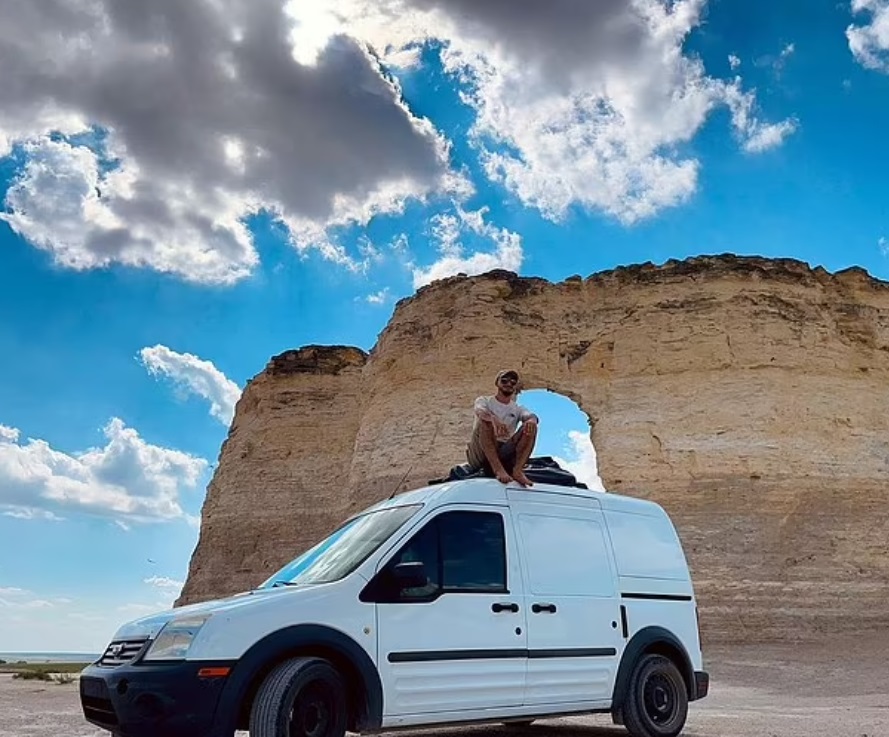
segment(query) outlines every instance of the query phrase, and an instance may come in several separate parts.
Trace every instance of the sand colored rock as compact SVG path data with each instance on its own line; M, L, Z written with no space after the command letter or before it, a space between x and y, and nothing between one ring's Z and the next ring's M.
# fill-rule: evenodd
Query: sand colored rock
M602 480L611 491L651 498L664 505L677 523L696 579L706 640L732 641L790 639L889 626L889 350L889 286L856 269L833 274L797 261L719 256L629 267L557 283L501 272L440 280L400 303L370 354L347 347L309 347L279 355L249 384L240 402L205 503L200 539L179 604L231 593L259 583L277 566L324 536L344 517L399 489L423 484L462 460L474 396L490 390L492 377L503 365L521 368L526 389L545 388L572 398L590 417Z

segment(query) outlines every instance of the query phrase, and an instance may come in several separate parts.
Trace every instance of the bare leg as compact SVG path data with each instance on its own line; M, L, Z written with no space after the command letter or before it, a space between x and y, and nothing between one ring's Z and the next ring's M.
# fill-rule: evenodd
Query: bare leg
M498 480L502 483L508 483L512 478L504 467L498 453L493 425L488 422L481 422L479 429L479 437L481 442L481 446L488 461Z
M516 448L516 461L513 470L513 478L519 483L525 486L533 486L533 482L525 475L523 469L533 451L536 442L537 432L537 428L536 424L529 425L525 423L519 431L520 436Z

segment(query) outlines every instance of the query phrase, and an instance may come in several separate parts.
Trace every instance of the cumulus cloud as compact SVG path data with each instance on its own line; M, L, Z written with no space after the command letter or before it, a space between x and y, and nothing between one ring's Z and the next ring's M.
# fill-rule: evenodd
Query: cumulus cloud
M114 418L103 428L107 441L105 446L71 454L53 449L46 441L38 439L20 440L18 432L0 435L0 511L18 516L64 515L80 513L110 518L124 523L170 521L187 517L180 503L180 494L196 488L208 466L206 461L186 453L149 444L118 418Z
M559 465L574 474L577 480L587 484L590 489L606 491L598 474L596 453L588 434L574 430L568 433L569 445L566 449L569 454L567 458L553 456Z
M863 25L850 24L845 31L849 47L856 60L867 68L889 73L889 0L852 0L851 7L853 14L870 14L869 22Z
M0 441L16 442L18 440L20 433L18 429L10 427L0 424Z
M155 376L163 375L173 380L184 393L197 395L209 401L211 415L225 425L229 425L233 419L235 407L242 390L211 362L188 353L179 353L165 346L159 344L152 347L143 348L140 352L141 361L148 371Z
M632 223L687 200L697 187L699 162L681 150L717 106L728 105L739 96L736 84L709 77L701 60L682 51L687 36L699 23L706 0L601 0L555 0L545 3L527 0L329 0L324 4L337 10L343 28L389 54L435 38L444 42L442 57L446 68L465 83L464 99L477 111L472 134L488 175L552 219L562 219L574 205L610 214L625 223ZM745 126L734 126L744 148L755 153L777 144L795 129L791 121L764 123L754 118L751 100Z
M516 233L504 228L498 228L485 220L488 208L468 212L457 206L455 213L436 215L431 222L431 233L440 255L439 259L428 267L413 267L413 285L415 289L439 279L461 273L475 275L497 268L518 272L523 260L522 238ZM479 247L494 246L494 250L468 252L464 241L469 241Z
M381 73L380 62L364 45L342 34L332 38L279 3L244 0L30 0L0 0L0 157L19 144L26 163L6 197L4 218L17 233L67 267L83 269L118 264L151 268L196 282L229 284L250 274L259 259L244 219L264 208L288 226L297 249L319 248L326 257L348 263L348 256L327 237L329 226L365 222L376 213L399 211L406 199L449 187L446 143L429 122L413 115L402 101L398 85Z

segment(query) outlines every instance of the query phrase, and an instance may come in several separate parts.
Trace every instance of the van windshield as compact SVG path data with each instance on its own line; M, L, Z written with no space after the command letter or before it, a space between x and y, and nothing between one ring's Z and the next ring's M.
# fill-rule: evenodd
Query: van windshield
M284 585L302 585L326 583L341 579L353 571L411 517L423 505L415 504L389 508L360 515L350 520L325 539L283 567L260 585L260 589Z

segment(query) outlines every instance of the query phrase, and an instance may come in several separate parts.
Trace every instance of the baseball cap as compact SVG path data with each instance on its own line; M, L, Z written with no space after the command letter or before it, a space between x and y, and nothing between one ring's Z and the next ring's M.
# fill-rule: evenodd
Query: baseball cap
M515 378L516 382L520 381L519 380L519 375L517 371L510 369L500 370L496 376L495 383L499 383L501 379L507 376L511 376Z

